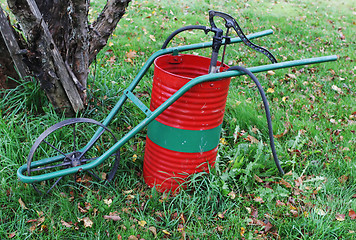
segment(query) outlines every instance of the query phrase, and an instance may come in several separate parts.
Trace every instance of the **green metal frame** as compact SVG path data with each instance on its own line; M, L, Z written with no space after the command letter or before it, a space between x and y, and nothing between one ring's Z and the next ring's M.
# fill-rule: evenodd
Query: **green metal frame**
M176 47L159 50L152 55L150 57L129 86L124 92L122 96L103 122L103 125L108 126L112 120L117 114L127 99L129 99L146 114L146 118L133 128L107 151L92 162L82 165L36 176L27 176L23 174L27 169L27 164L20 167L17 172L17 175L22 182L29 183L34 183L60 177L65 175L74 174L79 171L88 170L96 167L117 151L120 148L130 139L150 123L166 109L190 89L194 86L201 83L209 81L215 81L224 78L236 77L245 74L239 71L229 71L204 75L193 79L187 83L154 111L150 111L148 107L137 98L132 92L145 74L156 58L162 55L198 49L212 47L212 42L204 42L206 43L201 43ZM337 56L335 55L330 56L318 57L300 60L290 61L253 67L247 68L253 73L263 72L266 71L311 64L320 63L337 60ZM63 160L64 156L58 155L60 156L40 160L31 163L31 168L34 168ZM248 39L252 39L268 35L273 33L272 29L248 35L247 36ZM230 44L242 42L240 38L232 38ZM101 128L99 128L92 138L93 139L100 133Z

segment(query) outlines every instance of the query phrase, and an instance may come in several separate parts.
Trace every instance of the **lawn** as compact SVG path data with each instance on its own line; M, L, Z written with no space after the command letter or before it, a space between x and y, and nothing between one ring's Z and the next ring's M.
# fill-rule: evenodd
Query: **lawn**
M356 239L356 74L356 20L356 8L352 1L319 0L287 1L220 1L210 0L170 1L132 1L125 15L107 45L92 65L88 88L88 107L77 116L102 121L110 111L151 54L158 50L171 32L185 25L209 25L208 11L212 9L232 15L246 34L272 29L275 34L252 40L272 52L279 62L337 54L338 61L271 71L256 74L266 93L271 111L277 152L286 175L280 176L274 163L269 144L267 123L261 98L253 82L246 76L232 78L215 167L209 173L199 173L190 177L186 188L177 193L160 193L146 185L142 176L146 128L140 132L121 148L120 167L112 182L106 185L91 179L66 177L48 194L41 196L29 185L18 180L16 170L25 163L31 147L39 135L50 126L66 118L57 114L46 101L37 83L25 82L19 87L21 91L1 90L0 111L0 239L240 239ZM248 67L269 64L266 57L242 44L227 46L225 61L230 66L238 65ZM143 120L144 115L128 103L109 126L118 139ZM169 45L176 46L211 40L211 33L207 37L201 30L181 33ZM136 89L136 95L149 106L153 70L153 66ZM90 12L91 20L96 17L105 1L92 0ZM210 57L210 48L189 52Z

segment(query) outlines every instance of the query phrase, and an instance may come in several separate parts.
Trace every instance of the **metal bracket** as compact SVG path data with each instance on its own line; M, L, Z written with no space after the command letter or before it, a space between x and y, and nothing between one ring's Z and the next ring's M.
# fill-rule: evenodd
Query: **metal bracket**
M151 116L152 112L148 109L146 105L135 96L131 91L127 90L125 90L124 93L141 111L145 113L147 117Z

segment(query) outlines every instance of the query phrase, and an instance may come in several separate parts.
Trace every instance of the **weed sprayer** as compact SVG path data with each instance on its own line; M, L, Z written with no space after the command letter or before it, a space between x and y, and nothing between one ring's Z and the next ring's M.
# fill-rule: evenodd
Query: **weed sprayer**
M275 163L280 173L284 173L280 165L275 148L270 112L264 90L253 73L338 60L336 56L326 56L278 63L273 54L266 49L251 42L250 40L272 34L272 29L248 35L244 34L236 20L228 14L216 11L209 11L209 27L198 25L186 26L175 31L167 38L161 49L151 55L105 119L101 122L85 118L74 118L65 120L50 127L39 136L32 147L27 159L27 163L18 169L17 174L20 180L26 183L31 183L39 193L49 193L65 176L74 175L76 179L83 173L91 175L95 179L106 181L111 181L118 169L120 160L120 148L139 132L147 126L147 133L144 160L143 175L146 183L151 187L155 186L159 191L174 190L183 185L188 176L197 172L206 171L215 163L230 81L234 77L247 74L256 85L263 100L268 126L270 145ZM241 42L253 49L263 54L270 60L271 64L249 67L234 66L230 67L223 63L227 46ZM114 133L108 129L108 125L118 114L128 99L145 114L145 118L135 126L130 129L121 139L117 140ZM195 29L202 30L206 33L213 33L213 38L211 42L200 43L167 48L171 40L181 32ZM135 94L135 89L153 62L155 66L152 87L150 108L146 106ZM212 51L210 58L194 55L182 54L182 52L210 47ZM225 23L226 30L217 27L215 21L217 17ZM239 37L228 36L233 29ZM93 135L86 134L88 129L93 129ZM221 46L223 50L220 61L218 61Z

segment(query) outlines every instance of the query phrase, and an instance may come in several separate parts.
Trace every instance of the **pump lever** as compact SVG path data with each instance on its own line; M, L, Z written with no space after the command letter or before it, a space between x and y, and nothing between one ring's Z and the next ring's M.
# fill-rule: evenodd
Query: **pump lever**
M216 25L214 21L214 17L217 16L223 18L225 21L225 28L229 28L233 27L237 34L244 43L244 44L253 49L264 54L265 55L270 59L272 63L277 63L277 61L273 54L266 49L255 44L250 41L245 35L234 18L228 14L221 12L210 10L209 13L209 21L212 29L217 29Z

